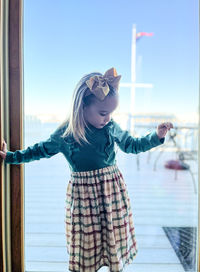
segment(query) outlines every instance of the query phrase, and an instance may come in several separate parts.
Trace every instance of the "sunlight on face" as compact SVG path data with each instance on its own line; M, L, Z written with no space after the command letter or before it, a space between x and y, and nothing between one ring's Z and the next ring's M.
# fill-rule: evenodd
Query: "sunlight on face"
M96 98L95 102L90 105L85 107L84 110L84 117L86 122L97 128L103 128L106 124L110 122L111 118L111 115L117 107L118 105L118 99L119 101L118 95L113 95L115 96L108 96L103 100L105 101L101 101L97 99Z

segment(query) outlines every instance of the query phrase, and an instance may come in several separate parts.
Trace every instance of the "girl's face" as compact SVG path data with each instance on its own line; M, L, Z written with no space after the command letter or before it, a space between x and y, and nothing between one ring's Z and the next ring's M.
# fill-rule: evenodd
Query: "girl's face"
M115 96L108 96L102 101L95 99L95 102L89 105L84 107L84 117L86 122L97 128L103 128L106 124L110 122L111 116L111 115L118 105L118 95L113 95Z

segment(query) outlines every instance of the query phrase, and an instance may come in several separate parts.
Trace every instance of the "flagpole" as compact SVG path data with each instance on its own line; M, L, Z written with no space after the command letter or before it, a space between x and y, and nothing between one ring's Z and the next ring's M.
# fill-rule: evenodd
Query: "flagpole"
M133 135L134 133L134 128L135 124L134 120L135 108L135 91L136 73L136 24L133 24L132 31L132 37L131 54L131 89L131 106L130 110L131 116L131 120L130 125L131 123L130 130Z
M133 136L135 133L135 92L136 88L153 88L153 84L141 83L136 83L136 40L137 40L143 36L152 36L153 34L154 33L150 33L142 32L136 33L136 24L133 24L132 30L132 34L131 53L131 82L124 83L120 83L120 87L126 87L131 89L131 93L130 106L129 115L128 119L127 128Z

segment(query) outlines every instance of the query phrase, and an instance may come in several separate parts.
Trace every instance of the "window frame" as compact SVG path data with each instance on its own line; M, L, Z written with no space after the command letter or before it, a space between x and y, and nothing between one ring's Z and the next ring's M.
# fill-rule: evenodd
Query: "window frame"
M0 21L1 43L0 49L1 53L1 96L0 94L1 110L0 116L1 120L1 127L0 131L1 141L1 148L4 138L6 142L8 150L12 150L23 149L23 120L24 116L23 111L23 40L23 0L0 0L1 23ZM3 163L1 158L0 178L1 176L0 197L0 218L1 222L0 235L0 259L4 261L0 263L0 272L25 271L24 261L24 173L24 165L10 165Z

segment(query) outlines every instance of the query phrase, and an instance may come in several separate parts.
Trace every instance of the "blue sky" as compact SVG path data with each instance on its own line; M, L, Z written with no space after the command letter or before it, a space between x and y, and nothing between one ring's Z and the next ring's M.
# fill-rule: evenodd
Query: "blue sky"
M103 73L111 67L115 67L122 76L121 82L131 82L131 53L132 25L136 24L137 32L154 32L153 37L143 37L137 42L136 57L136 83L151 83L155 86L151 89L136 88L134 112L159 112L175 114L197 112L199 95L198 85L199 61L198 42L199 36L198 13L198 0L169 0L165 1L151 0L104 0L100 1L84 0L71 1L63 0L24 0L24 98L25 114L53 114L65 117L68 110L75 85L84 74L96 71ZM120 109L125 112L130 101L130 90L126 88L120 88Z

